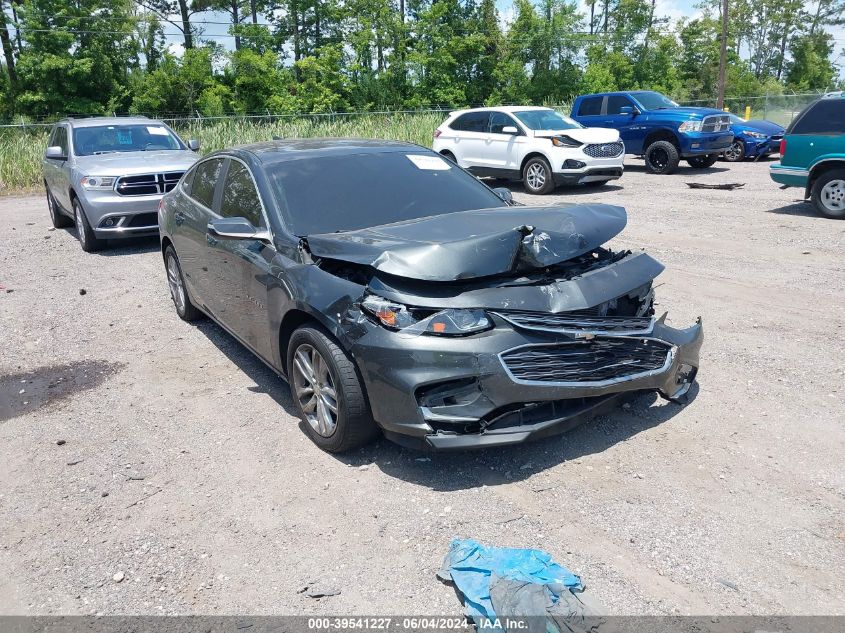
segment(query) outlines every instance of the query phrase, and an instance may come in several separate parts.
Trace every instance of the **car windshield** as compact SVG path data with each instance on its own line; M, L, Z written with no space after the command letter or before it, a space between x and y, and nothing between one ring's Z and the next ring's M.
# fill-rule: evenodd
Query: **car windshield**
M431 152L408 150L297 159L270 165L267 169L289 228L297 236L348 231L448 213L505 206L502 200L487 187L452 163Z
M535 130L563 130L584 127L575 121L552 110L528 110L524 111L517 111L513 113L520 121L530 129Z
M84 156L117 152L157 151L164 150L181 150L185 148L180 141L166 126L150 122L150 124L138 124L91 126L75 128L73 134L74 148L77 155Z
M678 104L664 95L656 92L638 92L633 94L638 102L647 110L655 110L678 107Z

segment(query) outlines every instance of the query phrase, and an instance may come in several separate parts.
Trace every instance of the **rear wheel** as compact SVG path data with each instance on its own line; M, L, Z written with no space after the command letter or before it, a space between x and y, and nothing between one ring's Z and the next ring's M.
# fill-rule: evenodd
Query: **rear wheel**
M73 198L72 202L78 239L84 252L95 252L103 249L106 244L106 240L97 238L88 222L81 204L78 198Z
M287 361L288 376L293 398L308 435L317 446L328 452L343 452L365 445L377 436L378 428L371 416L362 384L355 366L333 339L322 330L314 326L306 325L296 330L290 338Z
M56 228L65 228L70 226L74 223L67 216L62 213L58 206L58 204L47 186L45 184L48 209L53 227Z
M687 159L688 164L694 168L700 169L704 168L708 168L715 164L719 156L718 154L712 154L708 155L698 156L691 157Z
M552 171L550 166L546 159L541 157L534 157L527 162L523 170L523 182L526 189L529 193L540 195L551 193L555 187Z
M645 154L645 161L647 170L651 173L661 175L665 175L673 173L678 166L680 159L678 150L673 143L663 140L659 140L654 142L647 147Z
M834 169L823 174L813 183L811 198L816 209L821 215L833 219L845 219L845 169Z
M179 261L174 248L172 246L168 246L165 251L165 264L169 289L178 316L183 320L187 322L195 321L203 316L201 312L194 306L189 297Z
M744 144L740 139L735 139L731 145L723 154L725 160L729 162L741 162L745 157L745 149Z

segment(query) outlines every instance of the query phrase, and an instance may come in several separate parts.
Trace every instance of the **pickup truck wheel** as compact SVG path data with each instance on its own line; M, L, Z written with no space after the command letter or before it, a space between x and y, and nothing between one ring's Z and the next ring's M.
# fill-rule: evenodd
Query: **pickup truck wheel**
M845 219L845 169L835 169L822 174L813 184L811 197L816 210L825 217L833 219Z
M312 325L306 325L294 331L289 344L287 354L288 379L294 402L310 438L319 448L332 453L344 452L367 444L378 435L379 430L371 416L361 380L353 362L329 335L321 329Z
M88 222L81 204L77 198L74 198L72 203L78 239L83 250L90 253L102 250L106 244L106 240L100 239L96 237Z
M718 160L719 154L710 154L712 155L697 156L687 159L688 164L693 168L702 169L711 167Z
M670 174L676 170L680 160L678 149L671 142L663 140L653 142L646 150L645 155L645 161L647 170L651 173L662 175Z
M741 162L745 157L745 150L744 143L736 138L729 148L724 151L723 156L726 161L731 162Z
M540 195L551 193L555 187L552 171L550 165L544 158L538 157L534 157L527 162L523 170L523 182L526 189L529 193Z
M61 212L56 201L48 187L45 184L48 209L53 227L56 228L65 228L70 226L74 223L68 217Z

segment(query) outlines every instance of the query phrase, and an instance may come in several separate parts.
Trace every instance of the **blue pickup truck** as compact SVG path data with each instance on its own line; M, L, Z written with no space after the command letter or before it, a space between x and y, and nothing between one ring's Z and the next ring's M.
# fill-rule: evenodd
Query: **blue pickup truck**
M583 95L576 98L572 108L572 117L584 126L612 128L619 131L627 154L643 156L649 173L668 174L674 171L683 157L693 168L704 168L712 166L722 152L730 147L733 140L730 115L717 109L693 107L682 107L664 95L651 91L632 91Z

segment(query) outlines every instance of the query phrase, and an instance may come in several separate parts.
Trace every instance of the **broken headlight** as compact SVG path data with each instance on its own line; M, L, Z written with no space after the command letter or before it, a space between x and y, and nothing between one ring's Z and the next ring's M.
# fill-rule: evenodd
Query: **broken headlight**
M367 295L361 303L362 308L382 325L390 329L409 334L429 334L451 336L467 335L484 331L493 327L492 321L482 309L447 309L434 312L411 309L402 304L395 303L374 295Z

